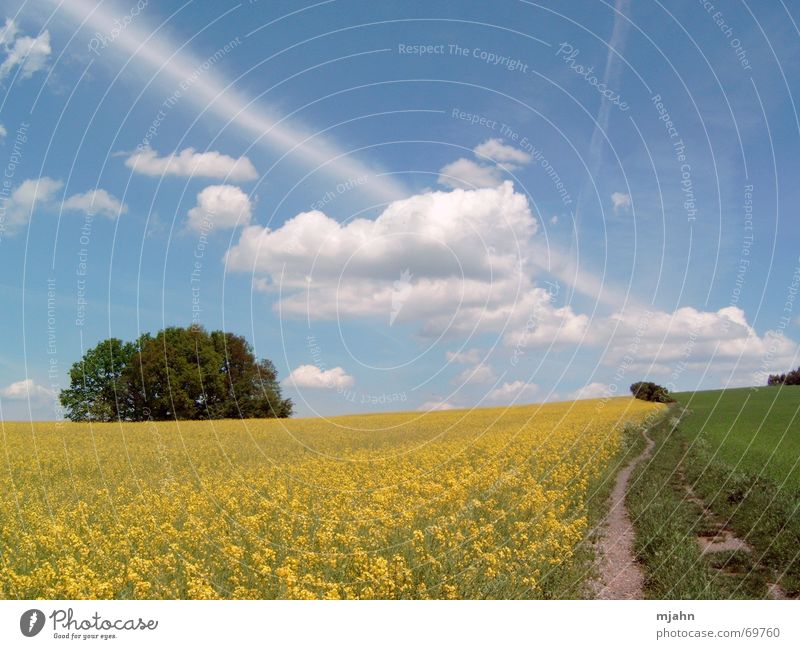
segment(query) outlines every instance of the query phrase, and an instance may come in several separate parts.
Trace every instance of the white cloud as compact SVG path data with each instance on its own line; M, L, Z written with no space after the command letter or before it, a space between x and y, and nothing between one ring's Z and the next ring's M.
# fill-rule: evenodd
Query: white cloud
M524 195L515 192L510 181L495 188L430 192L392 203L374 220L356 218L342 224L318 211L301 213L274 230L256 226L245 228L227 256L228 269L255 274L255 285L281 300L273 305L284 317L303 316L319 319L363 320L366 316L388 321L396 296L395 283L404 271L410 271L403 289L403 308L397 314L397 322L417 326L417 333L427 340L443 335L464 340L480 334L495 334L505 345L527 352L537 348L586 348L598 351L603 365L623 369L626 383L639 379L643 374L672 373L678 366L690 371L711 368L722 381L721 372L752 373L766 363L770 371L785 370L796 358L798 343L775 332L757 333L740 309L731 307L710 312L686 306L671 312L619 306L624 298L610 300L616 311L588 314L562 304L535 280L543 258L535 238L538 226ZM484 359L469 351L447 353L447 361L476 365Z
M434 399L435 400L430 400L422 404L419 408L419 410L428 412L431 411L443 411L452 410L456 408L456 406L446 401L442 400Z
M13 190L9 198L4 201L0 200L0 217L5 217L2 221L5 230L8 235L13 235L20 231L29 221L32 213L38 205L51 203L55 197L56 193L63 187L63 182L46 177L26 180Z
M595 326L601 319L592 320L588 315L576 313L570 305L559 307L554 304L552 296L546 288L530 287L523 296L518 299L513 308L514 315L505 331L504 340L507 345L524 350L529 348L568 345L590 344L599 342L600 338L595 335Z
M627 211L631 208L631 198L629 194L619 192L615 192L611 194L611 199L613 206L614 212Z
M7 130L2 123L1 125L0 123L0 141L2 141L7 135Z
M159 157L158 151L148 148L142 151L138 151L126 159L125 165L138 173L151 176L162 176L167 175L187 177L205 177L221 179L235 182L254 180L258 178L258 174L252 162L245 156L234 158L216 151L197 152L194 148L187 148L175 154Z
M376 316L387 319L392 310L396 279L408 270L410 279L404 287L404 303L396 318L397 322L423 322L428 332L488 325L492 330L507 317L516 298L527 290L528 281L519 270L527 264L528 243L538 227L524 195L515 192L510 181L497 188L466 191L430 192L392 203L374 220L358 218L342 224L318 211L300 213L273 231L256 225L243 229L238 243L227 252L227 264L230 271L256 272L258 287L276 289L278 281L283 296L280 306L283 313L324 318Z
M595 327L599 341L611 340L612 344L602 361L607 365L624 365L632 370L647 371L653 363L652 373L674 372L679 367L685 370L703 370L710 366L718 370L745 372L778 371L795 361L800 350L796 342L776 331L769 330L760 336L749 323L743 310L737 307L726 307L715 311L702 311L692 307L682 307L673 312L655 311L650 312L633 309L617 313L597 323Z
M33 208L37 202L51 202L56 194L63 186L63 182L47 177L43 177L38 179L30 179L22 182L13 192L11 198L15 204Z
M550 303L546 291L536 287L525 296L516 310L531 313L533 317L523 324L516 319L503 338L506 344L523 349L575 346L602 350L601 363L618 371L625 377L624 382L638 380L642 374L661 376L665 381L679 381L685 372L710 370L715 376L726 381L736 377L746 376L751 385L766 379L765 372L774 372L793 364L800 353L798 343L776 331L767 331L760 335L748 322L745 313L737 307L728 307L715 311L705 311L690 307L682 307L672 312L654 310L647 311L632 306L605 316L590 317L576 312L569 306L557 307Z
M40 400L47 398L51 398L55 395L53 391L35 383L33 379L25 379L12 383L4 388L0 388L0 396L10 400Z
M569 400L594 399L603 398L611 395L611 390L609 385L601 382L593 382L567 395L566 399Z
M529 399L538 393L539 389L538 385L520 380L517 380L512 382L508 382L490 392L487 399L495 402L516 403Z
M473 151L480 158L488 163L480 163L464 158L460 158L444 166L440 170L437 182L446 187L467 189L496 187L503 183L503 170L510 171L516 169L518 164L527 164L532 159L529 154L512 146L503 143L501 139L491 138L476 146Z
M38 208L44 208L53 211L58 210L57 195L64 186L62 181L46 177L36 179L27 179L15 188L5 203L0 200L0 215L7 234L13 235L19 232L29 221L33 212ZM68 211L78 211L114 217L127 211L127 207L104 189L94 189L81 194L75 194L63 201L61 207Z
M120 31L118 7L92 0L72 0L58 4L59 16L71 17L76 27L85 25L87 32L116 33L113 47L104 51L104 56L119 56L122 61L130 60L132 66L147 82L152 78L171 94L179 84L184 88L180 99L209 114L219 117L252 138L255 144L279 155L290 154L290 158L336 182L365 177L367 181L359 189L372 203L376 199L383 202L402 196L407 192L392 175L381 175L374 165L364 164L348 153L348 149L310 128L299 126L296 117L288 119L259 100L254 100L230 85L229 79L218 73L218 53L212 58L194 56L188 44L176 50L174 41L158 29L158 23L150 24L143 14ZM231 41L219 50L227 56L238 47L238 41Z
M446 351L446 358L449 362L476 365L480 363L484 356L484 351L477 348L472 348L472 349L452 351Z
M497 167L482 165L465 158L461 158L441 168L437 182L445 187L467 189L497 187L503 182L501 171Z
M231 185L210 185L198 193L196 206L190 209L188 213L188 227L196 231L233 228L239 225L249 225L251 218L252 209L249 197L238 187Z
M329 370L324 370L314 365L301 365L293 370L289 376L283 382L298 388L327 389L345 389L352 386L355 382L353 377L348 374L342 367L336 367Z
M468 368L464 370L454 379L454 383L461 384L471 384L488 383L494 381L496 377L491 367L485 364L481 364Z
M90 190L82 194L76 194L66 199L63 203L63 209L71 211L78 211L93 215L97 214L113 218L123 213L127 212L127 206L103 189L98 189L94 190Z
M412 276L410 270L407 269L401 273L399 278L393 282L393 289L391 299L391 311L389 317L389 322L390 326L394 324L411 292L412 284L411 285Z
M603 349L602 364L622 371L633 382L642 373L661 375L666 379L671 375L694 370L703 371L710 367L715 373L749 374L751 382L758 383L762 378L754 372L775 371L794 362L800 352L797 342L774 331L767 331L760 335L748 322L744 311L737 307L728 307L713 311L705 311L690 307L682 307L670 312L629 307L606 316L591 317L576 312L570 307L556 307L549 301L546 291L536 288L522 300L534 319L509 329L504 341L509 345L526 348L579 345L588 348Z
M526 164L530 162L531 156L527 153L510 145L504 144L502 140L497 138L491 138L475 147L474 152L476 155L487 158L495 162L501 163L522 164Z
M4 26L0 32L0 47L6 49L13 45L19 31L12 19L6 19Z
M35 73L43 69L47 63L47 59L51 53L50 38L49 32L45 30L38 37L20 36L14 21L8 18L0 35L0 45L5 56L4 60L0 64L0 82L8 77L15 68L19 66L19 79L29 78Z

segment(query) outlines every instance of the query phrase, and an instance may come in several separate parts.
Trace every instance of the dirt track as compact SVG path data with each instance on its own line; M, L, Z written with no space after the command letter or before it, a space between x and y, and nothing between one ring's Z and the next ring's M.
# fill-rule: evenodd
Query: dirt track
M609 600L644 599L644 573L635 559L634 548L634 528L625 505L625 499L631 475L638 464L650 457L654 447L654 443L644 430L643 435L647 442L645 449L626 466L618 475L610 498L609 511L601 527L601 536L599 544L600 576L599 582L596 586L596 598Z
M625 504L625 500L631 476L636 467L651 456L655 445L645 429L642 434L646 441L646 448L618 473L610 499L608 512L600 527L600 538L598 544L599 579L594 585L594 595L596 599L615 600L644 599L644 573L640 565L636 562L634 550L635 532ZM695 493L679 467L678 472L687 494L687 499L696 504L714 529L714 535L699 535L697 540L703 555L725 551L735 551L752 552L752 548L742 539L736 536L706 505ZM780 584L776 581L768 584L768 598L773 599L785 599L786 595Z

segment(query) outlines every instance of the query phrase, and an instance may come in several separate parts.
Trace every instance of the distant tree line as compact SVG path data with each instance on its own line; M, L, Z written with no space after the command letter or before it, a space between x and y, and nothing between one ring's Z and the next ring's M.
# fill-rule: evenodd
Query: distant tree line
M69 369L70 387L60 392L60 400L68 419L75 421L123 421L290 417L293 406L291 400L282 397L275 367L269 359L257 360L250 345L242 336L222 331L208 332L200 326L166 328L154 336L145 333L134 343L112 338L106 339L88 351Z
M768 376L767 385L771 386L780 385L800 385L800 368L786 373L771 375Z
M630 390L634 397L638 399L654 402L667 403L673 403L675 400L666 388L652 382L637 382L630 385Z

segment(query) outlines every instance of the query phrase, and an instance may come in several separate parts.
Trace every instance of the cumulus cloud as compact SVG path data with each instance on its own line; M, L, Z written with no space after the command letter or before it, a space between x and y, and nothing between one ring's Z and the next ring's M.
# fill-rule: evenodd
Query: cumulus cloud
M509 328L504 340L508 345L523 348L554 348L578 345L589 348L602 349L601 363L628 377L644 373L657 375L666 381L678 381L684 372L712 370L727 377L748 375L750 383L760 383L770 373L792 365L800 352L798 343L777 331L769 330L760 335L748 321L743 310L737 307L726 307L712 312L689 307L681 307L672 312L629 307L606 316L591 317L576 312L569 306L555 307L544 290L535 288L522 301L534 318Z
M449 362L476 365L480 363L484 355L484 351L477 348L472 348L472 349L452 351L446 351L446 358Z
M456 408L456 406L444 400L436 399L427 401L420 406L419 410L427 412L434 411L443 411L452 410Z
M795 365L800 353L799 344L779 331L769 329L760 335L749 322L742 308L730 306L714 311L705 311L691 307L682 307L672 312L631 308L585 323L580 341L587 346L605 349L600 362L618 374L623 388L642 376L652 377L672 389L679 385L685 374L690 372L705 373L709 371L724 383L753 385L765 383L767 375ZM583 399L608 395L607 384L594 383L571 396L581 393Z
M397 315L397 322L422 322L430 334L450 328L467 329L481 323L481 313L493 321L501 321L518 293L528 287L520 269L527 264L530 240L538 227L524 195L516 193L509 181L498 188L425 193L392 203L374 220L357 218L342 224L318 211L300 213L275 231L256 225L244 229L237 244L227 252L227 265L232 271L255 272L263 289L275 289L278 280L283 297L280 306L283 313L324 318L376 316L388 319L391 314L396 281L406 273L403 308Z
M63 203L63 209L71 211L78 211L93 215L101 215L113 218L127 211L127 206L103 189L94 189L81 194L76 194L66 199Z
M57 195L64 186L63 181L46 177L36 179L27 179L14 189L8 199L4 201L0 200L0 217L8 235L15 235L28 223L34 211L40 208L55 212L58 208ZM114 217L127 211L127 207L104 189L94 189L81 194L75 194L64 200L60 207L67 211L77 211Z
M495 187L503 182L502 175L499 169L494 166L482 165L465 158L461 158L441 168L437 182L444 186L452 188L461 188L465 189Z
M293 370L289 376L284 380L284 383L299 388L324 389L345 389L350 387L355 383L354 378L350 375L341 367L336 367L328 370L324 370L314 365L301 365Z
M461 158L441 168L437 182L445 187L466 189L496 187L503 183L503 170L507 171L516 169L518 165L530 163L531 158L529 154L510 145L505 144L501 139L491 138L476 146L473 151L477 157L481 159L481 163L465 158Z
M6 19L5 23L0 33L0 47L6 49L13 44L19 31L12 19Z
M526 164L530 162L531 156L527 153L510 145L505 144L501 139L496 138L492 138L485 141L474 148L474 153L478 156L487 158L493 161L501 163L520 164Z
M768 330L760 336L748 321L742 308L730 306L714 311L704 311L691 307L682 307L673 312L628 309L624 312L618 312L596 323L594 335L601 342L608 340L613 342L602 361L607 365L623 365L632 370L662 373L690 370L703 370L711 364L718 370L766 373L780 370L794 362L800 350L796 342L776 330Z
M375 220L356 218L342 224L318 211L300 213L273 231L258 225L245 228L227 256L228 269L255 274L256 286L276 296L275 306L285 317L302 316L327 320L377 318L388 322L397 301L396 281L407 271L397 323L411 324L422 338L466 339L483 333L497 336L504 345L528 353L535 349L584 348L598 350L600 363L633 380L645 374L680 372L711 367L717 372L737 373L784 369L792 365L799 349L796 342L773 331L758 333L737 306L709 311L684 306L674 311L644 310L631 305L613 312L584 313L569 304L559 304L552 292L537 284L540 262L535 241L537 222L524 195L515 192L510 181L493 188L429 192L391 203ZM447 361L475 366L484 361L478 351L447 352Z
M479 364L475 366L465 369L454 379L454 383L461 384L473 384L488 383L494 381L496 377L491 367L485 364Z
M0 81L6 79L17 67L20 80L30 78L33 74L45 68L51 51L49 31L45 30L38 37L21 36L17 27L13 20L7 19L0 35L0 47L5 56L0 66Z
M611 194L611 199L614 211L617 213L621 211L629 211L631 206L631 198L629 194L619 192L615 192Z
M7 135L7 130L2 123L1 125L0 123L0 141L2 141Z
M2 221L6 234L13 235L20 231L29 221L32 213L38 205L51 203L54 199L56 194L63 186L63 182L46 177L25 180L13 190L10 196L4 201L0 201L0 215L5 217Z
M607 397L611 395L611 389L609 385L601 382L593 382L567 395L567 400L595 399Z
M495 402L508 403L515 403L532 398L538 393L539 389L538 385L520 380L511 382L507 382L489 393L488 399Z
M10 400L40 400L53 397L55 393L51 390L35 383L33 379L23 379L0 389L0 396Z
M251 219L252 207L248 195L234 185L210 185L198 193L196 205L188 211L188 227L193 230L200 231L214 229L228 229L243 225L249 225Z
M252 162L245 156L234 158L216 151L199 152L190 147L174 154L160 157L157 151L149 148L136 152L126 159L125 165L138 173L151 176L209 177L237 182L254 180L258 178L258 174Z

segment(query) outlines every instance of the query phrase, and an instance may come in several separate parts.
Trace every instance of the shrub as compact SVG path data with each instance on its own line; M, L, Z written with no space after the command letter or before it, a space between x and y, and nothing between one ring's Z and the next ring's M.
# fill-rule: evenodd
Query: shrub
M771 375L768 376L767 385L771 386L778 385L800 385L800 368L786 373Z
M671 396L666 388L651 382L637 382L630 385L630 390L635 398L647 401L663 403L671 403L675 401Z

